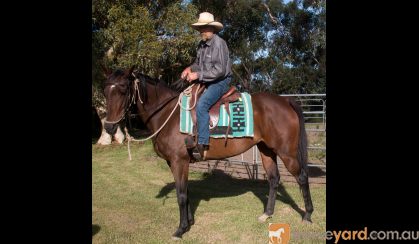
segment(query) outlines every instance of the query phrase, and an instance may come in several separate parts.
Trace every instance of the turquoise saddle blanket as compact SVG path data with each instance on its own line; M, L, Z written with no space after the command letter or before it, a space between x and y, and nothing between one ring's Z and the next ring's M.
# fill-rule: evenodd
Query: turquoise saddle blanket
M230 122L230 127L228 138L241 137L254 137L253 115L253 111L251 97L249 93L245 92L241 94L241 98L237 101L233 103L229 103L229 108L231 117L229 121L227 112L224 104L220 106L219 119L217 126L210 130L210 137L215 138L225 138L226 134L227 125L228 121ZM180 132L185 133L191 135L193 134L193 124L192 117L190 111L183 109L184 108L189 108L190 101L191 97L183 96L181 101L182 107L180 110Z

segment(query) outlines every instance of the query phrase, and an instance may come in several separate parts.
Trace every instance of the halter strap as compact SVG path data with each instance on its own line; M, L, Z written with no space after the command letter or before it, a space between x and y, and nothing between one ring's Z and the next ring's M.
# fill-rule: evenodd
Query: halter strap
M123 119L124 119L127 113L134 101L134 99L135 95L133 96L132 97L131 101L125 109L123 114L122 114L121 118L117 119L119 120L110 121L109 122L106 118L104 122L110 124L114 124L118 123ZM131 96L131 87L132 86L128 85L128 90L129 88L127 100L129 100Z

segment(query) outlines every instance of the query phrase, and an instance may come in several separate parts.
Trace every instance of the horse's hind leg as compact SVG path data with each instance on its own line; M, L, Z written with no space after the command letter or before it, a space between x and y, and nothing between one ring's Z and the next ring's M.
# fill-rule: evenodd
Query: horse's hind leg
M260 222L264 222L273 215L277 193L279 178L279 173L277 165L277 155L262 142L257 145L259 149L261 155L262 161L263 166L265 170L269 184L269 195L268 200L264 214L259 217L258 220Z
M298 178L298 182L301 190L302 190L305 206L306 212L303 218L304 221L312 222L311 219L311 215L313 211L313 206L312 202L311 197L309 186L308 177L308 172L301 170L300 174Z
M308 176L308 172L307 172L301 168L296 157L294 157L283 155L279 155L285 166L289 171L295 178L299 185L304 199L305 208L306 212L303 218L303 221L307 221L312 222L311 219L311 215L313 211L313 207L309 186Z

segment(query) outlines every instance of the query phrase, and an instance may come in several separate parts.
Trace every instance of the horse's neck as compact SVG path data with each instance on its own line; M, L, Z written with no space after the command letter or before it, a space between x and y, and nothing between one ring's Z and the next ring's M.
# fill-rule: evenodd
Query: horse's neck
M148 93L150 101L153 100L152 103L154 106L163 102L167 99L168 99L174 96L178 95L180 94L172 90L166 86L161 84L162 83L158 83L157 86L154 86L150 85L150 89L148 89Z
M162 105L167 101L172 98L179 95L179 94L167 87L160 84L158 84L155 86L147 84L147 93L148 97L146 102L143 104L138 104L138 108L140 116L142 120L145 124L148 129L154 132L159 129L167 118L177 102L176 98L173 99L165 105L163 107L159 108Z

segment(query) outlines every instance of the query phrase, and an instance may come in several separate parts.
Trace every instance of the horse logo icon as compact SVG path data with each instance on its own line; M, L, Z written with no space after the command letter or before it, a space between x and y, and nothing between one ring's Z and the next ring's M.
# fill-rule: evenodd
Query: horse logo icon
M290 238L290 227L288 224L284 224L280 223L281 224L275 224L269 223L269 244L286 244L289 242Z

